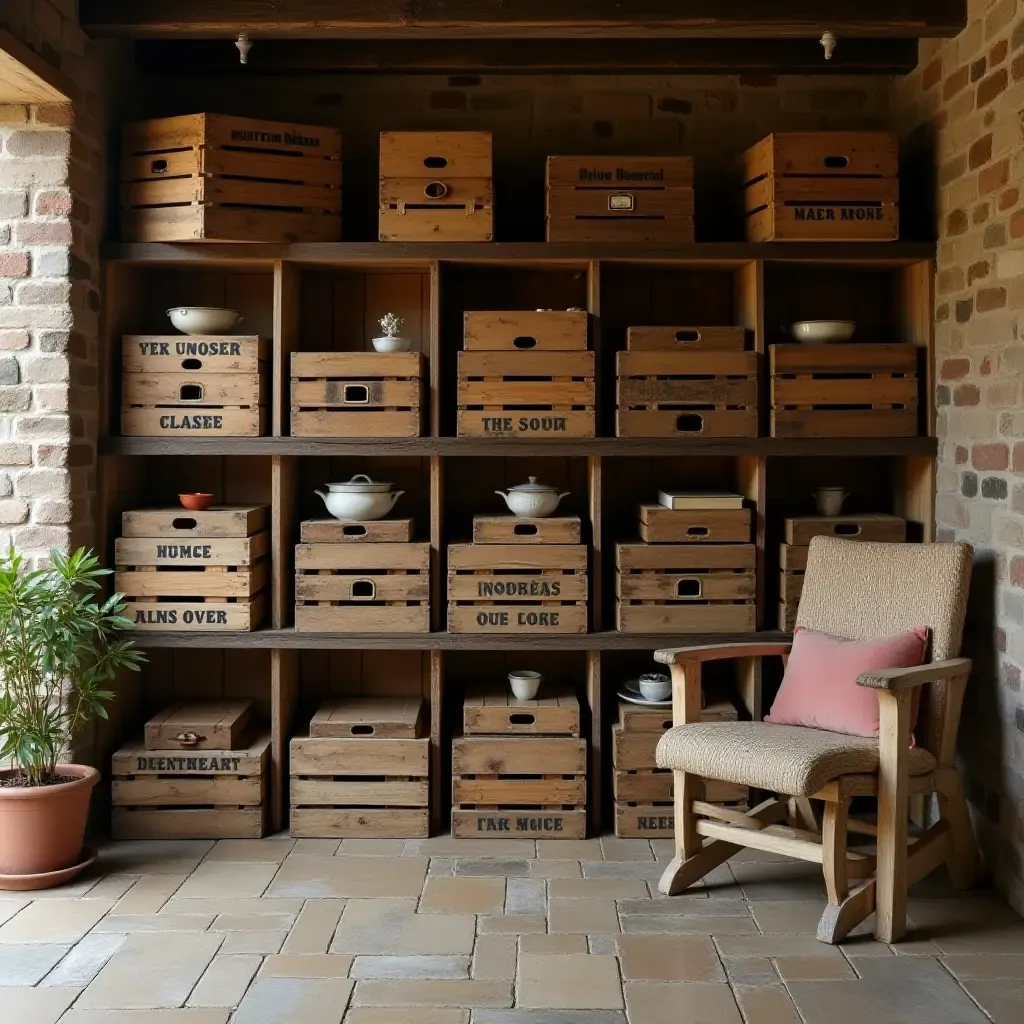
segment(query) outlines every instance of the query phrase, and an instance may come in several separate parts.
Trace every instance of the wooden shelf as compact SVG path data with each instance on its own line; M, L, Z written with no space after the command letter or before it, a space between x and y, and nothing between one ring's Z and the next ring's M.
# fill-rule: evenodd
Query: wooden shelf
M101 454L119 456L204 455L223 456L379 456L445 457L518 456L537 457L638 456L645 457L684 456L841 457L935 455L938 449L936 437L885 438L705 438L671 439L624 438L505 440L439 437L364 439L321 439L282 437L169 438L165 437L106 437L101 439Z

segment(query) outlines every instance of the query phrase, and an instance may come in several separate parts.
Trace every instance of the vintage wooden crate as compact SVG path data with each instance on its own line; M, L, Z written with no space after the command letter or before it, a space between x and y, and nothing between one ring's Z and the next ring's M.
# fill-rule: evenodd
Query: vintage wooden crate
M588 314L583 309L484 311L473 310L464 312L463 348L467 351L557 351L586 350L588 346Z
M416 739L422 737L425 726L426 703L419 697L367 697L335 697L322 703L310 721L309 733L311 738L331 738L372 737L380 739Z
M124 126L122 137L121 183L122 239L128 241L236 241L301 242L337 241L341 238L341 136L337 129L206 113L133 122Z
M269 822L268 802L270 751L270 735L260 735L239 749L185 751L181 749L158 750L146 749L141 739L119 749L112 757L112 837L118 840L138 839L261 838Z
M786 344L770 346L771 434L780 437L846 437L916 436L918 432L918 347L910 344Z
M632 326L626 328L626 349L632 351L742 351L745 347L746 331L743 327L727 326Z
M549 694L549 687L545 684L544 695L532 700L519 700L510 694L507 687L496 688L476 687L469 688L463 702L463 732L467 735L484 734L505 735L557 735L580 736L580 711L577 696L566 689Z
M546 175L546 199L547 241L629 241L693 242L694 235L693 161L688 156L548 156Z
M817 516L793 517L785 519L785 539L787 545L807 546L814 536L833 536L864 541L895 542L905 542L907 525L905 520L897 516L885 514L860 514L827 517Z
M863 131L773 133L745 152L740 159L746 232L749 241L895 241L899 235L898 212L899 189L897 136L892 133Z
M492 138L488 131L402 131L380 133L379 237L381 241L492 241L493 235Z
M661 632L745 632L755 630L755 548L753 544L667 544L621 543L616 545L617 628L624 632L656 633Z
M616 354L617 380L616 432L618 436L649 437L699 436L714 437L756 437L758 432L757 354L753 352L733 351L668 352L664 351L623 351Z
M425 357L420 352L392 353L294 352L291 366L291 435L311 437L406 437L421 435L425 409L423 384Z
M543 518L529 518L510 515L478 515L473 518L473 543L480 544L577 544L581 542L581 519L577 516L567 516Z
M779 606L779 612L778 627L782 632L792 633L795 628L798 609L798 604L788 604L780 599Z
M586 782L587 742L583 739L561 736L461 736L452 741L452 835L461 838L506 838L510 837L583 839L586 833Z
M177 748L189 750L235 749L251 718L253 700L211 700L200 702L170 704L147 722L144 729L144 741L147 749L168 751Z
M448 549L448 631L461 633L586 633L588 624L587 601L588 595L587 546L571 544L451 544Z
M669 509L659 504L639 504L638 508L639 532L642 540L649 543L748 543L751 538L751 510L747 508L737 509Z
M243 375L258 375L267 372L270 356L270 341L266 338L250 335L178 335L126 335L122 337L122 370L124 374L169 374L188 373Z
M649 707L620 700L619 705L618 723L622 730L628 732L642 731L659 733L672 727L672 708ZM735 706L728 700L712 694L708 696L702 708L702 722L737 721L738 715Z
M127 510L122 513L122 537L186 541L198 539L252 538L270 527L270 507L266 505L245 506L214 506L204 511L189 511L180 507Z
M290 829L292 836L304 838L364 837L369 838L425 838L429 832L429 738L382 738L362 735L354 737L294 737L290 743ZM387 728L386 721L380 721L381 728Z
M412 541L414 536L414 522L412 518L365 521L340 520L333 518L302 521L300 525L300 541L304 543L407 543Z
M552 351L530 352L506 351L464 351L458 353L458 393L457 432L459 436L480 437L593 437L595 433L595 357L592 351Z
M423 632L429 631L429 543L382 543L368 544L326 543L301 543L295 547L295 623L297 630L388 633Z

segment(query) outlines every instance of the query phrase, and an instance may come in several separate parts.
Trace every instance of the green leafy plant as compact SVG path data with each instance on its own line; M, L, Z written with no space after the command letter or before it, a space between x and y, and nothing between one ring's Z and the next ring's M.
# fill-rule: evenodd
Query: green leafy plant
M13 760L29 785L48 785L58 778L58 762L79 727L95 717L107 718L106 705L115 695L105 687L120 669L139 670L145 655L119 635L133 624L121 614L124 609L122 593L102 600L101 581L111 570L100 567L96 554L81 547L68 557L51 550L49 566L26 572L24 559L11 548L0 560L0 764Z

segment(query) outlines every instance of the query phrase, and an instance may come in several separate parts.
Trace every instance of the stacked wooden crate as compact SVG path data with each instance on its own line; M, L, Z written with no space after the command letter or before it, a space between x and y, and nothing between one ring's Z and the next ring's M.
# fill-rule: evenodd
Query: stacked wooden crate
M467 693L463 708L463 735L452 740L452 836L462 838L510 838L583 839L586 833L586 798L587 742L581 737L579 705L576 696L567 689L533 700L517 700L503 691L477 689Z
M508 516L476 516L473 525L473 543L453 544L448 547L448 631L459 633L586 633L588 626L588 547L581 543L581 520L575 516L531 519Z
M421 697L394 698L334 698L322 704L310 722L309 737L294 737L290 743L290 833L297 837L425 838L429 831L429 738L425 737L425 704Z
M615 834L620 837L639 838L672 837L674 822L673 793L673 776L671 771L657 768L655 756L657 744L664 731L672 727L672 708L651 708L622 701L619 706L619 722L612 726L613 795L615 806ZM702 799L713 803L746 804L749 788L716 780L703 780ZM735 721L738 716L731 702L719 700L706 704L702 713L702 721Z
M595 353L588 350L588 314L581 309L522 311L475 311L465 312L463 350L458 353L457 435L476 437L593 437L595 433Z
M259 733L251 721L252 701L244 700L170 705L146 724L143 739L124 746L112 756L112 834L115 839L261 838L267 825L270 737Z
M380 133L379 198L379 240L384 241L490 241L493 237L492 138L488 131L403 131Z
M755 545L751 543L751 509L742 507L742 498L735 496L735 508L701 508L699 498L689 499L694 508L670 508L657 504L638 505L638 524L641 542L616 544L617 628L625 632L744 632L756 629L755 596Z
M422 433L425 409L423 384L425 359L420 352L390 353L294 352L291 364L291 435L302 437L416 437Z
M256 336L128 335L122 339L122 392L121 431L124 436L202 437L207 436L261 436L266 429L269 382L269 341Z
M251 630L259 627L266 610L266 595L270 574L270 509L266 506L228 506L193 512L181 508L133 510L122 513L122 536L115 541L115 589L125 594L127 615L137 629L168 631L202 631Z
M779 629L791 633L795 626L799 601L802 591L810 542L815 536L838 537L851 540L899 543L906 541L907 522L900 517L886 514L861 514L825 517L821 516L792 517L785 520L785 542L780 545Z
M701 436L706 437L756 437L758 432L758 404L757 353L744 351L745 331L740 327L631 327L627 329L627 349L616 354L617 390L616 432L618 436L645 437Z
M396 633L429 631L430 544L413 542L414 524L412 519L382 520L363 522L324 519L304 521L300 527L300 542L295 549L295 628L314 631Z

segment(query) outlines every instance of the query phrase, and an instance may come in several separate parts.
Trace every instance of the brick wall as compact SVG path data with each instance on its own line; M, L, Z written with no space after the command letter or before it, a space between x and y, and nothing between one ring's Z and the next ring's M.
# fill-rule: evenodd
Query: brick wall
M1024 412L1021 375L1024 371L1024 184L1024 4L1014 0L970 0L970 24L956 40L923 42L918 70L894 88L894 115L912 161L934 168L930 191L935 196L933 229L939 239L936 319L938 432L940 437L937 506L940 538L970 541L977 552L965 645L977 662L966 702L960 745L978 834L998 883L1024 912L1024 707L1020 675L1024 662Z

